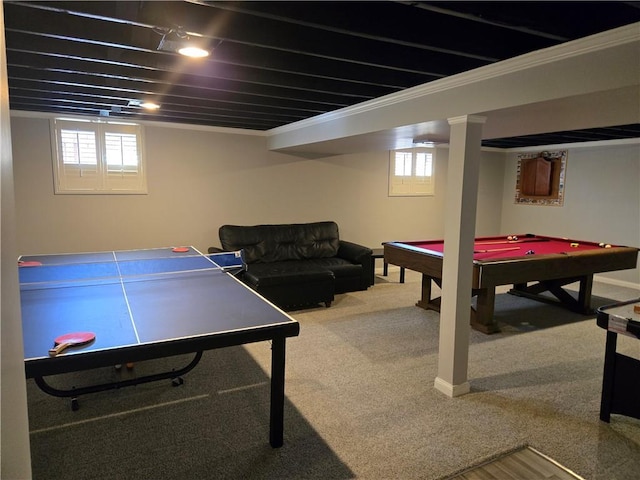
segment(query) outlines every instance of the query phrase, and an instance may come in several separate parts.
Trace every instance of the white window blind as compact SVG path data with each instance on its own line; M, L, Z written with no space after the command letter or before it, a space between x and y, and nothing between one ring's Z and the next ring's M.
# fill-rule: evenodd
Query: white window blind
M71 165L97 165L97 157L95 132L65 129L62 129L60 135L61 136L62 150L64 164Z
M105 135L105 148L107 165L109 172L119 172L130 171L137 172L139 163L137 147L137 137L133 134L120 134L107 132Z
M408 177L412 175L411 168L412 162L411 153L407 152L395 152L395 166L394 168L395 172L395 176L400 177Z
M434 161L435 150L426 148L417 148L413 149L395 150L390 152L389 185L389 196L426 196L434 194L434 183L433 179Z
M54 119L52 123L52 138L55 145L54 168L55 193L102 193L146 193L146 183L142 144L142 126L135 124L108 122L92 120Z

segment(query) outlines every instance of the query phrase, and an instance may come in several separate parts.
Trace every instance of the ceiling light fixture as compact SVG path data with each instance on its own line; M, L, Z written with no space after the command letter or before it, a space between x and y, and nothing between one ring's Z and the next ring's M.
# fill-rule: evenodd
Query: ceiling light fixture
M432 147L436 145L436 143L426 137L423 137L419 138L414 138L412 143L414 144L412 145L427 147Z
M160 107L160 105L154 102L149 101L135 100L131 100L127 103L129 107L143 108L147 110L158 110Z
M203 58L209 56L210 52L202 48L194 46L184 46L186 47L179 48L178 51L179 54L193 58Z
M160 108L160 105L153 102L151 102L145 101L147 102L142 102L140 105L140 107L148 110L156 110Z
M188 34L180 30L169 29L169 31L163 34L157 49L159 51L171 52L194 58L202 58L210 55L210 47L205 39L192 37Z

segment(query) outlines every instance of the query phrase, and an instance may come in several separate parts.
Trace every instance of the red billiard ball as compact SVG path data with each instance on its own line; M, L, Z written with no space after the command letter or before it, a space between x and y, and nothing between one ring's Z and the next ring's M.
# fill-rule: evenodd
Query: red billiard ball
M526 255L531 255L535 254L535 251L533 250L528 250L526 253Z

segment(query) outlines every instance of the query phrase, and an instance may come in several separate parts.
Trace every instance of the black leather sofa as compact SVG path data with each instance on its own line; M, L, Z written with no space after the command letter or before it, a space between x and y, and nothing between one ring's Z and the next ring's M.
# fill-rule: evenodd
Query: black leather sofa
M338 224L330 221L299 224L263 225L248 226L226 225L219 228L219 236L222 248L210 247L208 253L243 250L247 269L238 275L242 281L276 305L285 309L293 309L320 303L330 306L335 294L368 289L373 277L371 255L371 249L339 238Z

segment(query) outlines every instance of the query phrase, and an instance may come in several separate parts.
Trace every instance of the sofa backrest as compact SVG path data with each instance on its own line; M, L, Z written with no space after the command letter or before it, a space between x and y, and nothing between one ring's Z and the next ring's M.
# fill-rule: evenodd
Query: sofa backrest
M232 251L243 249L246 263L266 263L278 261L331 257L336 256L339 246L339 235L337 223L331 221L299 224L265 225L248 226L224 225L219 229L219 236L223 250Z

